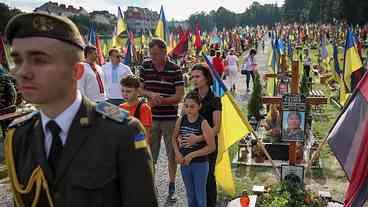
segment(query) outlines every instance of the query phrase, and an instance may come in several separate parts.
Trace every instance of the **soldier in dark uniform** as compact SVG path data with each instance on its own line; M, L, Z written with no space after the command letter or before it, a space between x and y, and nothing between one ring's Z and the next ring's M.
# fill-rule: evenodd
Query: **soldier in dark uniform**
M16 16L8 24L5 32L7 41L11 44L13 49L11 54L15 63L17 85L25 100L39 106L40 111L31 114L14 121L8 129L5 147L5 153L10 179L13 189L16 206L64 207L98 207L102 206L111 207L139 207L158 206L154 188L151 158L145 140L143 128L136 119L127 117L128 113L106 103L95 104L81 95L77 88L77 81L83 71L77 64L83 60L83 40L77 28L69 19L38 13L29 13Z

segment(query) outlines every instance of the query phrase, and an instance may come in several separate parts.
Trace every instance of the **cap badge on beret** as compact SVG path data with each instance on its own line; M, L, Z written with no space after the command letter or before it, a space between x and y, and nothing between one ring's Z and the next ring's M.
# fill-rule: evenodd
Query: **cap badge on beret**
M33 19L33 28L41 32L48 32L54 29L54 24L52 19L44 16L38 16Z

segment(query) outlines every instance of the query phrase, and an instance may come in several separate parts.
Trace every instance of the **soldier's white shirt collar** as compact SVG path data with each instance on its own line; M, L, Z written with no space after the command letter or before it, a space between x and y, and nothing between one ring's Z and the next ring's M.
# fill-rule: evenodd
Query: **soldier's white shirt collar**
M81 105L82 101L82 96L81 94L78 90L76 98L73 103L54 119L61 129L60 136L62 140L63 145L65 145L68 133L69 130L73 120L77 113ZM50 118L41 111L40 111L43 130L45 137L45 146L47 154L48 154L49 150L50 149L52 140L51 133L47 128L46 130L46 124L52 119Z

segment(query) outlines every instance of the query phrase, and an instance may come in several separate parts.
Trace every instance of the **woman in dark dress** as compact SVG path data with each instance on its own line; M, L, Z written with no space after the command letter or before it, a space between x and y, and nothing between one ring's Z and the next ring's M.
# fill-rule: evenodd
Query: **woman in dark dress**
M216 97L212 91L210 87L212 84L212 76L207 65L198 64L192 67L191 76L193 87L197 91L201 98L201 106L200 114L207 120L215 135L216 148L215 152L211 153L208 157L209 161L209 171L207 183L207 207L215 207L217 198L217 189L215 177L215 168L217 156L217 151L218 143L217 134L219 133L221 122L221 110L222 106L220 97ZM199 142L203 141L203 137L199 136L192 136L190 139L182 140L181 144L189 146Z

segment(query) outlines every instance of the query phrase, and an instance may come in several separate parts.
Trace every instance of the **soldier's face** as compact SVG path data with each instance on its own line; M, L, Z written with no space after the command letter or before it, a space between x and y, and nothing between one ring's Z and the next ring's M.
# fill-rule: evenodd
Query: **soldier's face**
M28 102L41 105L44 104L53 104L60 102L71 93L71 90L76 81L74 76L73 65L67 61L66 54L65 43L54 39L38 37L32 37L30 38L18 38L13 40L11 57L13 57L15 65L17 85L24 99Z

